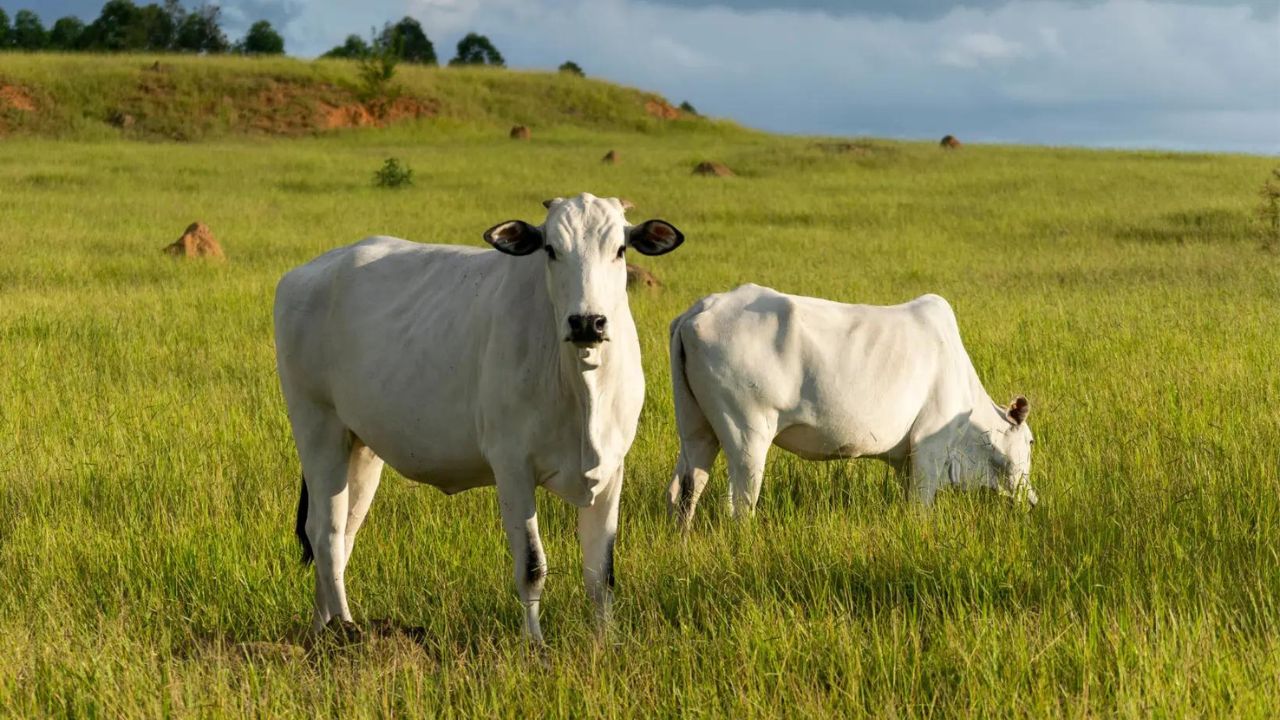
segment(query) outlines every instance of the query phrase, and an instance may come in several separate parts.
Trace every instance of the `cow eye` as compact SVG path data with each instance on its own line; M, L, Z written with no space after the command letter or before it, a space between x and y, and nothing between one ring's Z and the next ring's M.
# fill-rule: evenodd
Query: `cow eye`
M545 245L544 248L545 251L548 256L549 260L553 261L556 260L556 255L555 251L553 247L549 245Z
M620 259L624 258L626 248L625 245L620 247L615 258Z

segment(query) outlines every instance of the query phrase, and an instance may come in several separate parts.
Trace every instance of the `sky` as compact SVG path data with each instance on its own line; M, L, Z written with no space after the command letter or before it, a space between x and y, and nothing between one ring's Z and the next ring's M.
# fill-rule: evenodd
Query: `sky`
M443 61L451 57L458 38L472 30L487 35L514 68L552 69L572 58L591 76L659 92L674 102L689 101L703 114L726 117L752 127L787 133L929 139L952 133L963 141L1243 152L1280 155L1280 0L872 0L861 2L830 0L359 0L221 0L224 30L235 40L256 20L267 19L284 35L288 54L311 58L340 43L351 32L368 37L371 28L407 15L421 21ZM65 14L95 18L104 0L0 0L10 17L23 6L36 11L48 25Z

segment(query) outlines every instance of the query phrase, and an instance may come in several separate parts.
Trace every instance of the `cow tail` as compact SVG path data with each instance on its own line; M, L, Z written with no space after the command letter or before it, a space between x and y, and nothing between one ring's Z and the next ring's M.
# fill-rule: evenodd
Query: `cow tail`
M301 488L296 515L295 528L295 534L301 547L301 561L305 566L313 562L314 555L312 547L306 531L306 523L309 501L306 480L303 474L301 484Z
M682 470L685 439L704 433L714 435L712 428L694 394L686 372L686 355L682 333L688 314L677 317L672 323L670 329L670 359L674 408L678 433L681 439L681 458L677 468L677 474Z

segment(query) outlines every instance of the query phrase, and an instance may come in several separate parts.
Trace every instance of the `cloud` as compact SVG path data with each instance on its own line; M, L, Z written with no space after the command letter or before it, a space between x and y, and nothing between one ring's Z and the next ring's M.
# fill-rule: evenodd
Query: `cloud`
M996 34L985 32L963 34L941 53L940 58L944 64L962 68L973 68L985 63L996 63L1010 60L1026 55L1026 50L1022 44L1014 41L1007 40Z

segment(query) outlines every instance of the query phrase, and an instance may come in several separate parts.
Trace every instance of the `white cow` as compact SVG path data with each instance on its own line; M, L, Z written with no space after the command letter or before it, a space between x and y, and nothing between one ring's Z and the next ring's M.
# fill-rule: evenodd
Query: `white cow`
M343 578L356 534L369 509L385 461L404 476L450 493L495 484L528 637L540 642L539 601L547 569L535 512L535 488L540 485L578 507L585 584L601 621L607 620L613 584L613 551L624 458L634 438L644 392L639 343L626 296L625 247L653 256L674 250L684 239L678 230L660 219L629 226L622 201L585 195L547 201L548 216L540 228L521 221L507 221L485 231L484 239L501 253L460 246L418 244L390 237L373 237L327 253L287 273L278 284L274 310L278 370L303 471L296 530L306 562L314 557L316 575L314 629L317 633L338 617L343 632L353 632Z
M876 457L906 471L911 497L928 506L942 485L976 484L1036 503L1036 496L1028 481L1032 435L1026 421L1030 406L1021 395L1007 408L993 402L981 384L961 340L954 313L943 298L930 294L898 306L848 305L820 299L789 295L751 284L701 299L670 325L670 349L675 410L681 446L668 500L677 522L687 529L720 447L725 449L730 481L730 505L735 516L752 513L759 495L767 451L771 443L809 460Z

